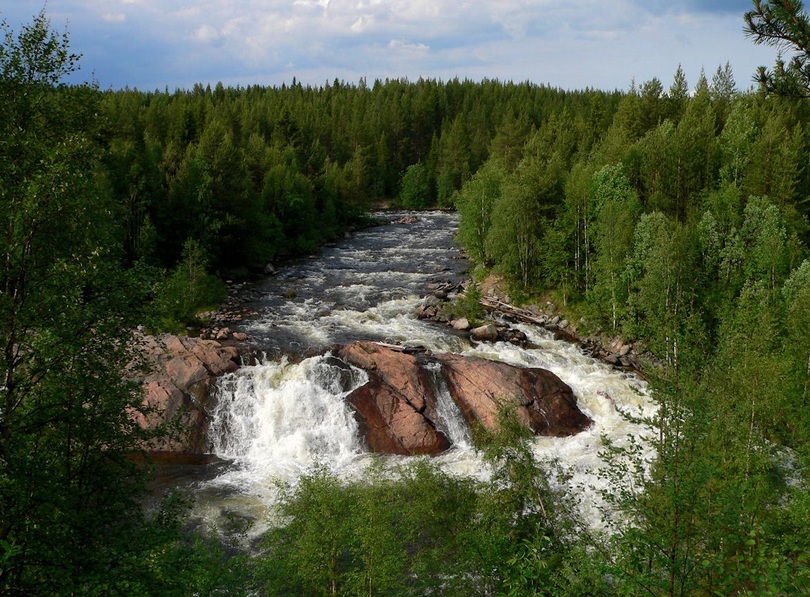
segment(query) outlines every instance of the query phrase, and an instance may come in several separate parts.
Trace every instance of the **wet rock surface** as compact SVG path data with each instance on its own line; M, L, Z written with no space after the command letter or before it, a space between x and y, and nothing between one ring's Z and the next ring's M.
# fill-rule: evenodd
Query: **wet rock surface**
M366 371L369 377L369 382L351 393L348 398L369 448L374 452L409 455L424 454L436 455L450 448L450 443L444 434L436 428L436 397L418 356L370 342L359 342L347 346L335 347L335 355L349 363Z
M147 414L135 414L135 421L144 428L152 429L168 424L173 431L144 447L149 451L194 454L205 452L212 384L218 377L236 370L242 362L252 360L252 352L245 346L227 346L213 340L176 336L169 333L158 336L145 336L140 339L139 346L147 372L140 380L144 389L144 405L149 409Z
M398 454L439 454L450 447L449 441L437 427L436 390L426 374L426 367L433 362L439 364L453 400L470 426L480 425L491 431L497 430L499 413L504 409L513 409L521 422L535 434L561 437L577 433L591 426L592 421L579 410L571 389L552 373L543 369L526 369L499 362L453 354L432 355L425 353L410 354L404 348L369 342L359 342L335 347L332 354L348 363L367 371L369 382L351 393L348 398L370 449L376 452Z

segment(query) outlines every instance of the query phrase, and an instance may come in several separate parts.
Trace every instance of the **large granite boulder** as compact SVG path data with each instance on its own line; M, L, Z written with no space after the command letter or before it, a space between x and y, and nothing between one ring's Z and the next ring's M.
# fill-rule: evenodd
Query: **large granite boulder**
M369 448L375 452L409 455L441 453L451 446L444 434L436 428L436 398L424 369L417 356L371 342L358 342L347 346L336 347L334 352L337 357L367 372L370 381L351 393L348 398Z
M204 453L209 419L208 413L211 386L219 376L235 371L242 361L244 351L232 346L225 346L215 341L164 334L159 336L145 336L140 339L139 346L146 372L140 379L144 388L144 400L145 412L133 413L134 420L144 428L152 429L169 424L169 432L144 447L150 451L195 454Z
M478 424L491 431L496 431L499 413L503 408L513 408L519 420L537 435L562 437L576 434L589 427L592 421L578 409L572 389L550 371L538 368L520 368L501 362L450 354L443 354L436 357L441 366L452 396L470 426Z
M410 354L402 348L370 342L359 342L333 348L334 357L368 372L369 382L351 393L348 398L370 449L375 452L398 454L438 454L449 448L449 441L438 427L437 406L435 385L426 372L427 364L438 363L452 398L470 426L480 425L491 431L497 430L500 409L513 408L521 421L537 435L562 437L578 433L591 425L591 420L578 409L574 395L569 387L550 371L537 368L522 368L499 362L450 354L433 356L426 354Z

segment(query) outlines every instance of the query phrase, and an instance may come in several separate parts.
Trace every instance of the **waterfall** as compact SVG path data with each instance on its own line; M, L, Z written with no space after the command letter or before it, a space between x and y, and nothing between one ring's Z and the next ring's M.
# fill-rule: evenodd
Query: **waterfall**
M258 347L280 358L244 368L221 379L209 431L211 452L225 460L209 479L195 486L198 518L220 529L233 517L254 520L256 535L269 523L280 483L292 483L315 467L326 467L344 478L357 478L371 462L397 464L405 457L375 457L366 452L346 396L369 380L365 372L347 365L327 352L332 345L361 339L423 346L434 353L450 352L502 361L522 367L541 367L552 371L571 387L582 411L595 421L592 428L569 438L536 437L532 442L538 459L557 462L568 476L570 489L581 495L582 513L592 526L599 527L604 518L598 491L608 489L598 471L606 465L601 456L604 436L619 447L637 441L643 448L639 456L649 462L654 456L654 444L642 419L653 415L656 410L643 382L584 355L576 346L557 341L544 329L518 325L529 337L531 349L503 343L474 343L452 330L416 319L414 311L430 282L461 281L466 264L452 244L457 222L453 213L417 214L417 224L383 226L362 231L316 258L290 265L263 284L257 306L261 315L238 326L251 336ZM437 366L428 371L436 391L438 424L454 447L436 460L449 473L487 480L489 472L471 443L470 432ZM297 361L305 352L310 355L319 350L325 354Z
M346 365L328 354L307 359L297 364L290 364L286 359L243 368L223 379L218 389L218 403L212 414L209 433L211 451L222 458L233 460L250 475L287 478L300 474L315 464L327 464L338 468L352 461L362 452L362 444L352 412L345 399L348 394L368 381L364 371Z
M473 447L470 429L459 408L453 400L445 379L441 372L441 365L437 363L429 363L426 368L436 395L436 412L437 426L449 440L454 448L469 451Z

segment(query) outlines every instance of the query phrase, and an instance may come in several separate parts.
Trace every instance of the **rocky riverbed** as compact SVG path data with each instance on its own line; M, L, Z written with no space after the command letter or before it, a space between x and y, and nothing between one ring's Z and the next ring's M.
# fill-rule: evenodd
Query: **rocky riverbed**
M459 332L468 334L472 340L494 342L499 341L512 343L524 347L529 346L526 334L510 325L519 322L537 326L553 332L557 339L578 345L585 353L612 366L641 374L654 363L652 357L631 343L624 343L620 338L601 335L583 335L579 333L577 325L573 324L562 315L555 305L549 302L542 308L536 305L521 307L510 304L508 294L501 289L497 278L491 275L486 285L487 291L480 299L480 304L490 316L474 328L465 316L456 317L454 310L459 311L452 299L462 296L470 286L471 282L460 284L445 283L435 284L428 288L428 293L416 312L418 318L447 326Z
M401 337L381 342L355 341L307 352L308 356L327 353L345 366L355 366L367 372L370 381L347 396L369 450L395 454L439 454L450 446L434 416L437 384L449 390L467 425L492 429L500 408L511 403L524 424L538 434L557 436L570 435L588 427L590 419L578 410L570 390L549 383L554 373L451 354L433 354L414 345L413 339ZM199 337L164 336L144 339L144 351L153 371L143 380L146 402L153 414L138 419L142 425L153 426L174 419L185 432L154 444L152 450L182 453L200 453L207 449L206 437L217 378L236 370L242 363L255 363L254 343L245 324L262 316L259 300L268 292L260 284L228 283L228 298L219 310L201 315L208 322L199 332ZM551 305L519 307L511 304L498 279L492 276L481 286L480 303L487 315L473 325L466 317L454 315L459 299L471 286L470 280L433 277L423 285L423 298L415 309L416 319L451 329L451 333L474 344L505 342L523 348L534 348L519 324L528 324L551 331L557 338L578 345L583 352L617 368L630 371L641 371L643 361L635 346L597 336L584 336ZM289 306L295 310L296 281L309 286L308 279L319 274L304 267L289 275L267 267L266 276L290 280L277 289L287 297ZM420 225L418 216L407 216L391 222L405 229Z
M294 483L314 468L323 467L343 478L354 478L369 466L395 467L411 454L434 454L437 465L454 474L486 479L488 474L475 445L473 428L491 426L502 403L508 404L536 435L529 445L538 458L555 460L571 477L571 487L602 487L598 474L605 436L618 447L641 441L647 451L645 419L656 411L642 380L620 364L610 366L586 355L579 345L554 339L573 328L550 306L518 309L499 290L480 286L480 298L493 306L470 311L478 318L475 327L452 315L454 302L467 287L469 265L452 242L457 220L452 213L419 214L376 228L365 230L314 257L287 264L276 273L247 285L230 284L231 299L222 311L212 314L199 342L215 342L237 369L217 377L213 368L203 366L208 381L195 380L187 390L214 389L207 403L171 380L168 392L176 412L202 404L196 416L207 437L197 434L188 445L162 446L167 449L208 450L195 461L215 463L194 469L186 482L198 504L194 515L214 526L226 525L235 512L257 522L255 533L276 500L278 483ZM262 358L241 366L228 355L246 345L262 352ZM195 350L183 337L173 353L156 360L166 363ZM435 320L415 315L437 306ZM177 482L186 469L179 467L170 477ZM192 379L200 375L179 374L176 379ZM202 371L189 357L191 370ZM598 503L598 496L589 497L588 504Z

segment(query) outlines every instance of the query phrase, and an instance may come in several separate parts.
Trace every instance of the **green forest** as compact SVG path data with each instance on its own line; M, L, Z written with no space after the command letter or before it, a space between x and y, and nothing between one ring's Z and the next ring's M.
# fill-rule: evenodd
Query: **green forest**
M566 90L525 82L402 79L266 87L197 86L173 91L109 90L63 82L81 66L65 34L56 33L44 11L15 32L3 21L0 45L0 542L0 594L129 595L797 595L810 593L810 219L810 22L800 2L757 2L745 18L752 43L786 44L800 53L754 75L758 86L742 91L728 64L689 83L680 67L669 81L632 82L627 91ZM644 346L647 376L660 409L655 419L657 457L649 469L626 466L621 449L605 445L613 490L605 498L623 522L598 535L576 518L575 497L553 490L551 465L535 461L524 436L505 411L501 434L478 436L479 449L496 473L489 484L451 476L425 460L351 484L319 469L286 491L279 510L289 523L269 531L253 554L186 527L187 502L172 493L157 509L143 507L151 469L132 457L148 438L131 414L145 408L126 372L141 366L129 340L134 330L184 330L225 296L225 279L248 279L269 264L309 253L367 222L371 208L456 209L460 217L458 241L474 264L474 280L493 272L507 279L515 301L553 300L582 333Z

